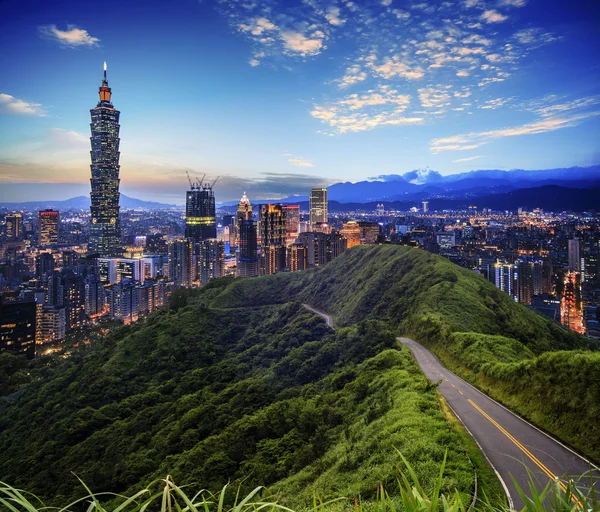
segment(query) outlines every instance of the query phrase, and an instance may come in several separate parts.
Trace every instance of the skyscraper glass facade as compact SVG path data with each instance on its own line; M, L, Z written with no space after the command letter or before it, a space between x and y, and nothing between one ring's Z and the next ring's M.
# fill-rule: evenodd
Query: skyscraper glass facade
M197 243L207 239L217 238L216 225L215 200L213 189L211 185L204 185L199 182L192 185L190 190L186 193L186 216L185 237Z
M100 100L95 108L91 110L91 219L88 253L101 256L116 255L121 252L121 231L119 217L119 186L120 182L119 147L119 120L120 112L114 108L111 102L111 90L108 86L105 69L102 84L99 90Z

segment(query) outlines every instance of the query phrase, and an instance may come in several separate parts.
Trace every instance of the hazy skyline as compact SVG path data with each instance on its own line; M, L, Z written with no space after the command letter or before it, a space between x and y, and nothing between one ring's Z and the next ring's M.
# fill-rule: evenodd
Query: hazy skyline
M539 0L475 0L440 2L303 0L298 2L191 1L114 3L8 1L3 3L0 104L0 200L54 199L89 193L89 110L96 105L105 60L115 108L121 111L121 191L129 196L181 204L185 201L186 171L213 178L221 176L215 191L218 201L236 200L246 190L251 198L276 199L340 181L354 181L427 167L446 174L476 169L540 169L595 164L600 147L600 59L597 54L600 7L593 1L561 4ZM33 183L62 183L70 185L37 186Z

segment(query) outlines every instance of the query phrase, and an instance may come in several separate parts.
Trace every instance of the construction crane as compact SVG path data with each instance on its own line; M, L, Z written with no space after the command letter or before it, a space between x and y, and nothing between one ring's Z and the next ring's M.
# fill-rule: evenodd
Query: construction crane
M196 180L195 185L191 178L188 171L186 171L186 175L187 175L191 190L193 190L200 189L206 176L206 174L203 175L201 179L196 178Z

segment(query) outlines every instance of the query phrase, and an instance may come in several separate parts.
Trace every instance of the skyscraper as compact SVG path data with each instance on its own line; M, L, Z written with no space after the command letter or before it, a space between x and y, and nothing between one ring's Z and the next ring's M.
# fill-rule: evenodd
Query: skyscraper
M215 239L205 239L200 244L199 273L199 278L203 287L212 279L222 277L224 268L224 243Z
M259 206L259 232L261 243L262 255L261 262L261 273L266 274L273 274L284 269L286 264L286 250L285 246L286 236L286 224L285 211L282 204L263 204Z
M13 213L5 216L5 235L7 240L19 240L21 236L22 224L22 215L18 213Z
M252 219L252 206L245 192L238 206L236 217L238 249L236 253L236 275L239 277L252 277L259 275L259 264L257 236L257 229L256 224Z
M59 212L51 209L48 209L38 212L38 242L40 246L54 245L58 243L59 227Z
M328 192L326 188L316 188L311 190L310 202L309 206L310 214L310 224L313 229L318 224L328 222Z
M193 258L193 251L194 245L191 240L176 240L168 244L168 257L169 279L177 286L181 286L190 287L196 278L196 271Z
M299 205L284 205L283 208L285 212L286 220L286 243L289 247L298 237L299 233L300 213L300 209Z
M120 112L114 108L111 102L111 90L108 85L105 62L104 69L104 77L99 92L100 100L95 108L91 110L91 216L90 237L88 249L89 254L104 256L117 254L121 252L121 232L119 216L119 186L120 182L119 175L119 142L119 120Z
M568 262L569 270L580 271L581 269L581 241L578 239L568 239Z
M204 183L202 179L195 182L190 181L190 189L186 194L186 214L185 237L197 243L207 239L212 239L217 237L216 227L215 198L212 184Z

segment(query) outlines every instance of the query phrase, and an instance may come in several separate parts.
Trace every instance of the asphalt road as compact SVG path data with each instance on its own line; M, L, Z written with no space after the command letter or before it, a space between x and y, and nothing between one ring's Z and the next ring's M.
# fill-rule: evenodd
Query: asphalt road
M529 470L540 489L552 479L559 477L564 483L570 478L577 481L582 475L587 475L588 481L582 480L579 487L588 487L590 470L596 478L596 486L600 491L600 470L572 451L517 416L445 368L441 364L431 352L416 342L407 338L397 338L411 350L425 375L431 382L441 382L437 388L476 441L501 480L507 494L511 508L521 509L523 504L511 477L515 479L521 488L529 489Z
M333 329L335 328L334 325L333 318L325 313L324 313L313 308L309 305L307 304L303 304L304 307L314 313L324 318L328 326Z

